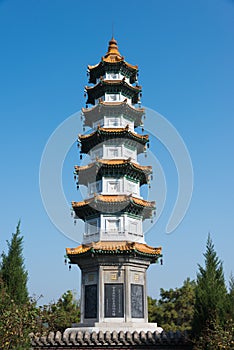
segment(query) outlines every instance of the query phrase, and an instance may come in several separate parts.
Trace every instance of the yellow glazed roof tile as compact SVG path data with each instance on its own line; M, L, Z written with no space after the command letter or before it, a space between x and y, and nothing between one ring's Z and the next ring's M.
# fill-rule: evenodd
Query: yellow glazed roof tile
M82 108L82 112L84 113L88 113L94 111L96 109L100 108L100 106L108 107L109 106L113 106L117 108L120 106L126 106L126 107L131 109L136 112L143 113L145 111L144 108L136 108L130 105L127 101L127 99L123 100L125 101L115 102L109 102L100 100L99 102L100 103L96 105L91 107L92 108Z
M132 65L124 61L124 57L120 54L117 43L117 42L112 36L112 38L109 42L108 50L105 56L102 57L102 61L104 62L111 63L117 63L122 61L123 62L130 68L137 70L138 68L138 66L136 65ZM88 65L88 67L90 70L96 68L100 63L93 66L92 65Z
M156 248L146 245L148 244L134 242L124 241L119 242L115 241L109 241L107 242L101 241L97 242L93 242L89 244L83 244L75 248L67 248L66 251L68 255L77 255L85 253L91 250L112 251L139 251L137 252L153 255L159 255L163 252L161 247L156 247Z
M103 85L119 85L128 86L129 88L130 89L136 91L134 92L141 91L142 87L143 86L139 86L141 85L134 86L126 82L127 81L124 78L119 80L106 80L108 79L103 80L103 79L98 82L93 86L85 86L85 88L87 92L91 91L91 93L94 89Z
M109 203L114 203L129 202L131 201L136 204L145 207L154 208L155 206L155 201L147 201L136 197L125 195L95 195L94 197L78 202L72 202L72 203L73 208L76 208L91 204L92 203L96 201L104 202Z
M130 134L140 139L148 139L149 137L149 135L141 135L136 133L129 130L129 126L128 125L124 128L105 128L98 126L97 130L89 134L85 135L78 135L80 140L82 139L86 139L94 135L99 131L101 132L112 133L122 133L127 131Z
M109 160L105 159L96 159L96 163L91 163L87 165L83 166L75 166L75 170L78 171L84 171L93 167L97 164L110 165L119 165L130 164L134 167L140 170L145 171L150 171L152 170L152 166L142 166L138 164L131 161L131 159L113 159Z

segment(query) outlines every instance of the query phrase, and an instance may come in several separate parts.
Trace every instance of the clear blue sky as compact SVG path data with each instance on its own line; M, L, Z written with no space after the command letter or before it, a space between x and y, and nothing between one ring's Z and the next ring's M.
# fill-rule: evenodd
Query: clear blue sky
M0 250L6 250L6 242L15 228L20 217L22 221L21 229L24 236L24 251L26 267L29 273L29 292L37 296L44 294L41 304L57 299L68 289L76 290L79 296L80 274L77 268L73 267L70 273L62 262L66 247L75 247L76 243L67 238L54 227L46 213L41 200L39 186L39 169L42 152L50 135L61 122L84 106L83 87L87 83L86 64L96 64L105 53L112 34L112 22L114 22L114 33L119 45L119 49L128 62L139 65L140 73L139 81L143 87L143 105L158 111L174 125L187 145L194 166L194 191L190 207L180 226L169 236L164 231L176 197L177 185L176 171L165 149L159 145L155 151L164 170L168 186L167 198L164 212L154 229L146 237L147 243L154 246L163 245L164 266L151 265L148 275L148 291L150 296L157 297L160 289L180 286L187 277L195 278L198 263L203 263L203 254L209 231L219 256L223 262L227 281L234 268L233 250L234 242L234 156L234 44L234 0L157 0L139 1L121 0L117 1L39 0L0 0L0 104L1 126L1 205ZM79 163L75 144L64 163L63 182L68 202L78 199L73 179L73 165Z

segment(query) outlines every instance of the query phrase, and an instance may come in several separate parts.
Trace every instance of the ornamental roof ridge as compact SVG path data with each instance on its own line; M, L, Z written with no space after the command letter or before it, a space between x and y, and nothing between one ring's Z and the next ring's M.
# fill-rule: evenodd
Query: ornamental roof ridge
M141 91L142 87L143 86L137 85L135 86L128 83L125 79L125 77L122 79L110 80L102 79L95 84L96 85L90 86L86 85L85 88L87 92L93 90L99 86L106 85L123 85L127 86L133 90L137 90Z
M125 61L124 56L121 55L119 51L117 41L116 41L113 36L109 42L108 49L108 50L106 54L101 58L101 62L95 65L88 65L88 69L91 70L96 68L102 63L108 63L113 64L120 63L120 62L124 63L130 68L136 70L138 70L138 67L139 66L130 64Z
M82 201L78 202L73 201L72 204L72 208L76 208L91 204L95 201L110 203L130 202L143 207L154 208L155 208L155 201L149 201L135 197L130 194L131 195L109 195L97 194L95 193L93 197L86 199Z
M125 159L102 159L96 158L96 161L83 166L77 166L79 165L74 166L75 170L79 171L83 171L92 167L98 164L109 165L120 165L129 164L138 169L144 171L152 171L152 166L143 166L134 162L133 162L131 158Z
M146 135L141 135L137 133L133 132L129 129L129 125L126 125L126 127L120 128L108 128L102 127L99 125L98 125L96 130L91 133L86 135L82 134L80 134L78 135L79 139L86 139L94 135L99 132L110 132L117 133L126 132L126 131L130 134L138 138L143 139L147 139L148 141L149 135L145 134Z
M95 105L89 108L82 108L82 112L85 114L93 111L98 108L103 107L103 108L108 107L114 107L118 108L120 106L126 106L126 107L131 109L138 113L142 113L146 110L143 108L136 108L128 103L127 99L122 100L124 101L116 102L110 102L99 100L98 104Z
M137 251L141 253L149 254L154 255L161 255L162 251L162 247L154 247L150 246L145 243L134 242L130 241L100 241L96 242L92 242L87 244L82 244L78 246L75 248L66 248L66 251L68 255L73 255L82 254L92 250L93 251L99 250L106 251L118 251L116 250L123 251Z
M118 47L117 41L115 40L113 36L112 37L110 41L109 40L108 50L105 56L101 58L103 59L101 60L108 62L119 61L124 60L124 58L120 53Z

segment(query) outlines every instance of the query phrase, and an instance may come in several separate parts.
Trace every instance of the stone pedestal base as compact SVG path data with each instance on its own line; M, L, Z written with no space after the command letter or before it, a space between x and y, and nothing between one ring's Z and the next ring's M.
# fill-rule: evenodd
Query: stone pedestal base
M144 331L145 333L149 331L153 333L153 332L157 331L156 332L160 333L164 330L162 328L157 326L157 323L130 322L122 323L108 323L102 322L104 323L94 323L94 326L87 325L83 324L77 324L70 328L67 328L65 331L66 334L80 331L84 332L86 331L90 333L95 332L97 333L101 331L104 332L114 332L112 331L120 332L120 331L133 333L134 331L139 332Z

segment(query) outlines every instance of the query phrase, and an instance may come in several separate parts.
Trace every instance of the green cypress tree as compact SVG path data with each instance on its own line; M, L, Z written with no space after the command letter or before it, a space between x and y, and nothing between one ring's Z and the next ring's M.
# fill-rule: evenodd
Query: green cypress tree
M20 220L16 228L16 232L12 234L11 242L7 241L8 248L8 252L6 255L3 251L2 256L2 260L0 268L1 276L7 292L11 299L13 299L16 304L19 305L25 304L29 300L27 286L28 274L26 270L25 270L23 254L23 238L20 234Z
M199 337L207 327L207 326L212 327L212 325L220 325L224 324L227 310L227 290L226 288L222 263L215 252L213 243L209 234L206 246L206 252L204 253L205 261L205 266L198 265L200 270L197 274L197 285L195 291L195 307L193 323L193 330L195 337Z
M228 296L229 306L228 310L229 318L231 318L234 323L234 275L232 274L231 274L229 282L229 292Z

